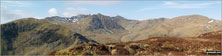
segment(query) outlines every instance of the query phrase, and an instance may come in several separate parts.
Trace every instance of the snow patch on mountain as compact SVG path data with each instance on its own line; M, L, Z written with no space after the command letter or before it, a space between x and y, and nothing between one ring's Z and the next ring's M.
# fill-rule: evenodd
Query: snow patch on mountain
M210 23L214 22L214 20L210 20L210 21L207 22Z
M79 21L88 17L90 15L77 15L79 16L67 17L63 17L57 16L47 17L44 19L48 20L52 20L56 19L60 21L71 22L75 22Z
M77 19L73 19L72 23L73 22L75 22L79 20Z

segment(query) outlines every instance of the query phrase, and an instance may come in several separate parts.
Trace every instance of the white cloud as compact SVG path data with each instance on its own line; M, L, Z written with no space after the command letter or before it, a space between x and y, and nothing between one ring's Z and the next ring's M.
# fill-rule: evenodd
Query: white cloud
M11 10L6 7L7 6L2 6L1 4L1 24L4 23L14 20L26 17L29 17L31 15L29 14L28 14L21 10Z
M34 4L27 3L27 1L2 1L0 2L4 4L0 4L3 5L8 6L21 7L27 7L34 6Z
M159 8L157 7L153 7L149 8L143 8L138 10L138 12L143 11L156 9L160 9L160 6Z
M51 8L50 10L49 8L48 14L49 12L49 16L58 16L58 13L56 9L55 8Z
M176 5L176 3L172 2L164 2L164 5Z
M65 8L63 12L62 10L59 14L58 11L60 10L56 11L58 10L54 8L49 9L49 11L48 11L50 16L56 16L69 17L76 16L80 14L86 14L84 15L91 14L98 14L98 12L93 12L86 8L77 8L67 7L69 8ZM113 13L102 13L105 15L111 16L115 16L119 14ZM99 13L100 13L100 12L99 11Z
M212 3L200 3L186 4L181 4L173 2L164 2L163 6L165 7L174 8L181 8L185 9L186 8L207 8L209 4L210 5Z
M84 8L73 8L69 7L71 8L66 8L64 12L63 11L62 16L67 17L75 16L79 14L89 14L90 11L88 9Z
M92 5L114 5L119 3L121 1L98 1L94 0L96 1L73 1L71 2L69 1L64 4L69 5L85 5L83 4Z
M65 8L64 11L63 11L59 13L56 8L51 8L48 10L49 16L59 16L68 17L75 16L81 14L90 14L90 10L89 10L86 8L77 8L67 7L69 8Z
M203 8L207 8L213 4L220 4L218 2L214 3L216 2L212 3L213 2L205 3L194 3L190 4L192 3L187 4L189 3L185 3L181 4L183 3L169 2L163 2L165 3L155 6L151 7L147 7L136 10L139 12L148 10L161 9L171 8L178 9L192 9Z

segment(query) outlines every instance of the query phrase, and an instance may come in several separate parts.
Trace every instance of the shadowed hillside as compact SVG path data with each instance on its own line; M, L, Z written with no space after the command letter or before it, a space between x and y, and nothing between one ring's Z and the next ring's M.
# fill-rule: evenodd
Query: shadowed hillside
M42 55L47 54L52 51L69 47L70 46L72 46L75 41L78 40L75 45L80 44L92 42L93 43L97 43L97 42L90 40L89 40L80 34L76 33L73 32L64 27L58 25L52 24L46 21L36 19L32 18L24 18L26 19L22 19L14 21L4 24L1 25L1 50L3 55L31 55L29 54L35 55L40 54Z

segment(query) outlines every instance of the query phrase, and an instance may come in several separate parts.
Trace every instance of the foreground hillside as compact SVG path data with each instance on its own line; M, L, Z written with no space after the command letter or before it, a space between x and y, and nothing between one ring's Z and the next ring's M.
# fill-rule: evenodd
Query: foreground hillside
M210 51L218 51L222 50L221 47L221 42L220 38L222 33L222 31L218 31L216 32L212 32L203 34L198 37L187 37L183 38L167 37L155 37L144 40L135 41L125 42L116 43L98 44L87 44L76 46L72 48L67 48L69 49L55 51L50 54L51 55L206 55L205 51L207 50Z
M1 55L41 55L48 54L48 52L49 52L60 49L67 48L67 47L79 44L87 43L92 42L92 43L96 43L97 42L88 39L81 35L82 34L75 33L71 31L64 27L58 25L52 24L46 21L36 19L32 18L24 18L26 19L22 19L14 21L4 24L1 25Z

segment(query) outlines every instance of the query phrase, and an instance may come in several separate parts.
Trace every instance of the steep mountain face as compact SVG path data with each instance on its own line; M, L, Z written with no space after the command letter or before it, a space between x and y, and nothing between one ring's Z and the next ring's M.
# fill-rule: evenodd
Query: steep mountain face
M86 19L89 19L91 21L89 23L90 25L88 29L91 30L103 29L107 30L118 29L124 30L124 28L116 22L114 20L113 21L111 17L102 15L103 14L96 14L98 15L93 15Z
M200 35L200 34L213 31L222 30L222 23L219 23L222 21L211 19L207 17L199 15L187 15L185 16L181 16L174 18L168 20L158 25L155 25L155 26L148 29L145 29L137 33L132 34L134 35L130 35L127 37L131 37L135 38L132 40L139 40L146 39L150 37L191 37Z
M68 28L74 32L77 32L84 35L85 36L87 36L87 38L95 40L101 43L112 42L120 42L120 39L122 35L126 32L125 28L115 20L118 18L114 17L111 17L100 14L96 14L92 15L84 15L84 17L79 15L75 16L72 17L83 17L75 22L69 22L61 20L55 20L53 19L57 19L58 18L48 17L45 19L44 20L48 21L54 24L60 25L65 27ZM101 39L109 39L105 41ZM73 20L71 19L66 19L69 20ZM52 20L48 20L51 19L52 19ZM119 34L122 33L123 33L123 34Z
M47 54L52 51L69 47L70 46L86 43L97 43L96 41L90 40L81 35L82 34L75 33L71 31L64 27L58 25L52 24L46 21L32 18L24 18L26 19L22 19L14 21L4 24L1 25L1 54L4 55L28 55L33 54L35 55L40 54L42 55Z

